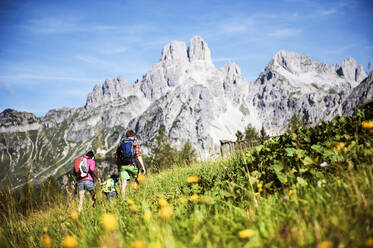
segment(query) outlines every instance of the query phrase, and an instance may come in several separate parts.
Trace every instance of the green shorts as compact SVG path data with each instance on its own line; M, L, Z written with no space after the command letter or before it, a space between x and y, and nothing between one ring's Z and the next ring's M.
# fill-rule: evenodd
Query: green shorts
M120 179L123 180L128 180L132 177L131 176L136 179L139 172L139 170L137 166L121 166L120 173Z

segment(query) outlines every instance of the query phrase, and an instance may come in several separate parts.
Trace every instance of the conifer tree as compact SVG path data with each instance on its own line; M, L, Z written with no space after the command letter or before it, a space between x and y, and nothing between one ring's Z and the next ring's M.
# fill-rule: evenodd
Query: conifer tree
M250 146L254 144L255 142L259 140L259 136L255 128L249 123L245 129L245 139L246 143Z
M155 139L155 143L151 148L150 155L150 159L151 165L157 172L161 169L163 169L171 167L176 161L176 150L172 147L164 129L165 128L161 128L158 135L156 135Z
M263 143L264 141L269 139L269 136L266 132L263 125L262 126L262 127L260 131L260 138L259 136L260 143Z
M194 149L189 141L187 141L184 145L181 150L178 154L180 155L178 156L181 164L184 164L189 165L194 162L196 161L196 150Z

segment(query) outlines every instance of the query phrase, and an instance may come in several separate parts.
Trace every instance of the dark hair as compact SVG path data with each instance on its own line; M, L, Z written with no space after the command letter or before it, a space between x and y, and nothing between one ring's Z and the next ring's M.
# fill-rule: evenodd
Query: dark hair
M95 157L94 156L94 155L93 151L88 151L90 152L87 152L86 156L90 157L91 158Z
M135 135L135 134L134 130L128 130L126 133L126 137L134 137Z
M115 181L113 182L117 182L119 177L118 175L113 174L109 177Z

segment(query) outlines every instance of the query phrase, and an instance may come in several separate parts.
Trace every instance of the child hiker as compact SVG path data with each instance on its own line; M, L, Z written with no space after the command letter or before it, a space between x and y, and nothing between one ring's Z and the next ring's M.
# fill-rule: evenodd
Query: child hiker
M102 189L107 198L108 201L110 201L117 195L115 187L115 184L118 180L118 176L117 176L113 174L113 175L104 182L103 181L102 187L103 185L103 189Z

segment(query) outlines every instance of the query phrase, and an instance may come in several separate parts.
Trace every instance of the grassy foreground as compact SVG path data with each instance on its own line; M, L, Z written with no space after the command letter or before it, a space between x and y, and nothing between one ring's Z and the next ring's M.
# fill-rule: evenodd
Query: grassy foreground
M368 247L373 247L373 129L372 113L360 110L356 116L347 118L342 117L314 128L299 128L295 133L275 138L261 145L228 158L199 164L189 167L175 168L156 174L147 176L138 188L130 187L125 202L120 197L111 202L107 202L102 195L98 195L98 205L94 208L90 208L88 200L81 214L77 214L77 199L70 197L64 197L42 210L32 212L29 216L13 215L0 225L0 247L168 247Z

